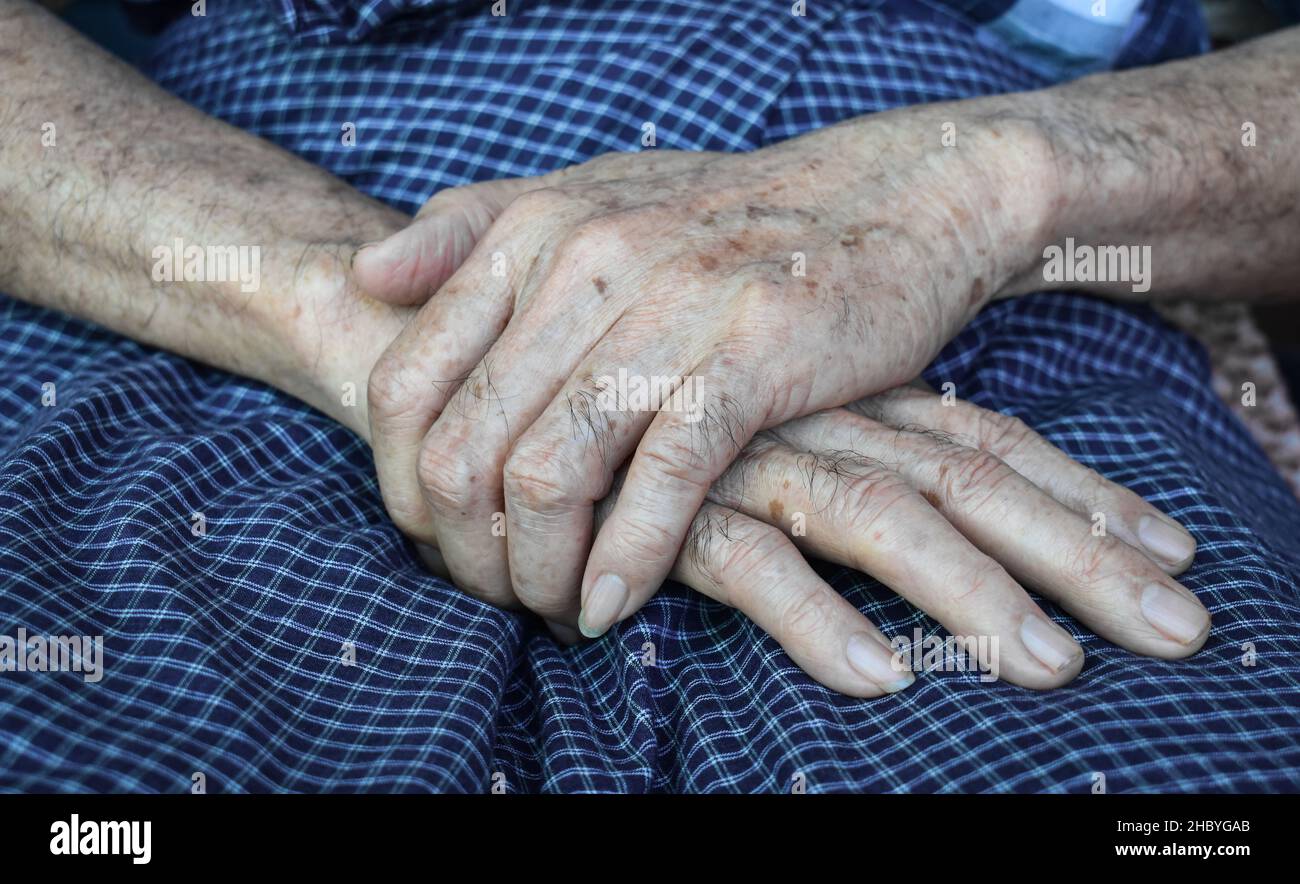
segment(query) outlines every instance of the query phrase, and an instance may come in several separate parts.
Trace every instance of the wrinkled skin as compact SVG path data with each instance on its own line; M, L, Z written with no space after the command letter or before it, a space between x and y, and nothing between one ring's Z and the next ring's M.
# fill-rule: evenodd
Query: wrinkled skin
M804 471L797 458L858 447L809 441L831 416L794 420L908 382L993 294L1014 284L1036 220L1024 206L1007 206L967 155L906 146L912 130L881 116L871 139L846 141L839 127L746 155L652 153L612 155L542 178L497 182L438 193L408 231L357 254L354 268L364 290L395 304L427 302L374 366L369 385L370 429L386 504L400 528L431 550L461 588L498 605L525 605L554 624L597 635L638 609L669 574L746 610L823 683L862 696L903 686L871 669L858 636L879 634L842 600L834 603L787 539L760 524L789 529L776 512L797 509L778 498L739 506L769 572L747 565L746 593L727 592L696 551L677 556L694 525L720 517L707 495L744 449L743 465L777 457L792 483ZM975 447L938 453L919 443L895 458L902 466L852 477L848 508L800 543L815 552L873 573L960 632L1005 635L1003 677L1040 688L1071 679L1083 661L1077 643L1047 621L1006 571L1010 567L1072 602L1091 625L1146 653L1179 656L1198 648L1209 622L1198 602L1129 545L1091 535L1077 498L1053 499L1045 475L1025 477ZM656 410L601 398L621 370L634 377L692 379L697 396L691 408ZM1142 581L1162 580L1192 611L1196 627L1171 640L1141 617ZM1121 507L1118 533L1135 543L1142 514L1162 521L1180 542L1162 565L1175 570L1191 559L1191 538L1136 498L1092 477ZM1031 527L1047 514L1075 534L1049 565L1047 551L1004 536L1011 513ZM940 567L928 553L907 578L891 564L932 542L949 553ZM778 603L755 587L801 585L808 600L796 617L797 587ZM1122 619L1096 611L1098 592L1123 596ZM888 511L869 548L861 547L863 518ZM609 494L622 464L619 494L597 526L595 505ZM988 511L964 512L976 497ZM876 440L865 462L881 461ZM507 531L490 530L503 512ZM802 443L773 442L793 432Z

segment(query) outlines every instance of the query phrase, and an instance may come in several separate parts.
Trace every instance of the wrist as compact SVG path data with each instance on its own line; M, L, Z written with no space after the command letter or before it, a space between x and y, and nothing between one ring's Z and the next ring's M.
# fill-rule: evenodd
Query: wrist
M1067 201L1061 182L1052 145L1029 96L1022 94L975 100L968 123L967 155L981 174L975 174L988 228L988 279L994 280L976 309L993 300L1029 293L1044 288L1042 255L1044 247L1055 239Z
M1017 94L910 107L863 117L803 137L827 160L818 173L817 202L855 207L847 212L875 211L883 196L924 245L925 262L935 276L935 290L943 296L942 313L964 323L992 299L1041 289L1041 253L1055 225L1060 203L1051 145L1031 113L1026 113Z
M367 387L371 367L407 321L411 308L397 308L370 299L356 285L350 270L352 258L360 243L293 243L272 250L267 296L262 299L258 318L269 346L262 361L264 368L261 379L311 405L368 440Z

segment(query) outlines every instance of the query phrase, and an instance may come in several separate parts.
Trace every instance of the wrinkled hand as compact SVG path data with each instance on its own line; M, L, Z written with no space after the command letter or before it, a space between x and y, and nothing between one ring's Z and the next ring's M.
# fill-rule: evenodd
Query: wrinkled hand
M997 675L1039 689L1069 682L1082 666L1082 651L1066 633L1046 619L1021 586L1031 587L1059 604L1100 635L1140 653L1172 658L1193 653L1205 640L1210 618L1191 593L1167 576L1188 566L1195 544L1181 527L1135 495L1078 465L1015 419L941 397L914 384L761 431L715 483L693 519L670 576L740 610L777 639L797 663L821 683L850 695L869 697L908 686L913 678L877 629L817 576L803 556L812 555L868 572L935 617L955 635L997 637ZM355 341L356 347L329 346L319 354L336 391L338 379L365 375L413 313L410 309L366 304L343 289L309 298L334 342ZM613 493L596 506L596 525L615 507ZM552 630L574 640L572 612ZM426 548L427 559L438 568L437 550Z
M842 126L744 155L654 153L611 155L543 178L480 185L438 194L410 229L357 255L356 272L366 290L389 301L415 304L437 291L377 364L369 385L371 428L385 502L399 527L419 542L438 547L457 585L498 605L518 600L551 621L571 622L582 605L584 631L594 636L637 609L665 579L708 489L757 431L910 380L1010 275L1024 216L997 187L1011 172L991 159L1018 156L1015 150L946 152L923 146L910 111L876 117L860 132ZM630 457L622 493L592 542L594 509ZM667 403L637 400L638 390L663 379L686 394Z
M1141 654L1168 658L1187 657L1202 646L1210 629L1210 617L1191 592L1167 575L1182 572L1192 560L1195 544L1182 527L1131 492L1076 463L1019 421L960 401L946 404L935 393L909 385L760 432L711 488L669 576L742 612L777 640L797 664L820 683L850 696L871 697L902 690L914 682L907 655L814 572L805 554L865 571L936 618L955 636L986 640L993 657L969 662L1013 683L1040 689L1063 685L1080 673L1084 652L1068 633L1051 621L1021 587L1033 587L1101 636ZM598 525L614 507L618 489L595 507ZM577 640L569 627L551 623L561 640Z
M947 404L933 392L908 386L794 421L758 435L711 489L672 576L741 610L777 639L797 663L821 683L852 696L872 696L905 688L913 678L886 649L883 636L855 609L819 578L798 551L867 572L933 616L956 636L997 638L993 674L1026 687L1045 688L1063 685L1080 673L1084 652L1067 633L1045 616L1021 586L1031 587L1057 603L1094 632L1137 653L1167 658L1182 658L1202 647L1210 627L1210 616L1191 592L1170 577L1190 565L1196 545L1182 527L1129 491L1076 463L1018 420L959 401Z

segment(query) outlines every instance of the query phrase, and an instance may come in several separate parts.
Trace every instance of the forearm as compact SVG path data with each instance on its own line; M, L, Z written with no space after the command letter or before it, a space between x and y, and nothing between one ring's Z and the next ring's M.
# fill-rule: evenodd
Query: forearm
M320 169L264 141L187 107L32 5L0 0L0 216L0 291L106 325L123 334L235 372L265 380L341 418L321 363L333 341L347 339L350 325L365 326L368 300L338 293L347 275L341 272L357 244L387 236L408 221ZM179 246L220 250L244 247L244 274L172 273L186 265L169 254ZM364 397L365 374L351 379Z
M1052 201L1043 247L1072 238L1078 246L1150 246L1149 291L1136 290L1132 280L1097 280L1062 284L1044 280L1042 256L1009 291L1067 287L1089 289L1124 298L1262 299L1300 295L1300 106L1300 29L1293 29L1222 52L1150 68L1088 77L1066 85L1024 96L1015 113L1032 118L1049 146Z

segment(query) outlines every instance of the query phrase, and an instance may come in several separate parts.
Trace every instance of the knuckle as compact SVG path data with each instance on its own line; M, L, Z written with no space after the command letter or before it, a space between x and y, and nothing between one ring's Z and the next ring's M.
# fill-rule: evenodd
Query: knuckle
M891 471L881 468L859 472L840 482L832 490L827 513L836 523L847 525L864 532L870 531L876 524L883 521L887 524L892 520L886 517L893 515L914 492L902 477Z
M971 566L955 571L952 578L946 583L950 587L951 599L954 603L970 603L993 598L1010 585L1010 578L1003 567L993 559L983 558L978 562Z
M682 484L703 484L705 480L704 472L707 465L702 446L693 440L688 431L674 430L659 433L637 454L644 464L658 479L669 480Z
M425 540L430 536L430 526L424 523L423 501L417 488L411 487L411 483L399 483L380 478L381 496L386 510L396 527L405 535L416 539Z
M789 551L790 545L782 533L769 526L750 523L742 531L735 533L726 541L721 550L720 577L724 583L754 587L768 585L776 581L763 581L763 576L775 559Z
M1108 512L1124 509L1122 505L1105 479L1091 469L1083 468L1078 473L1077 478L1065 482L1053 491L1063 505L1078 512L1091 513L1099 511Z
M467 515L475 498L473 490L479 477L477 465L467 456L439 443L431 435L421 448L417 463L417 476L426 498L438 509L457 514Z
M405 367L400 360L388 354L383 354L372 370L367 381L367 399L369 412L379 423L391 423L411 414L416 405L417 399L412 390Z
M535 446L518 447L507 458L503 472L503 486L507 502L530 511L545 511L574 500L576 490L580 485L574 472L554 450Z
M788 332L788 298L784 296L780 286L768 280L751 280L741 287L735 298L737 334L745 340L765 342L782 339Z
M984 508L995 498L1001 486L1011 474L1009 469L999 457L989 451L958 446L944 457L939 468L940 484L946 499L953 505L972 513Z
M572 605L572 600L577 594L576 587L572 596L540 583L529 580L515 581L514 595L524 607L543 617L552 617L568 613Z
M557 266L575 271L587 271L603 266L609 259L611 255L624 253L623 246L622 224L616 219L606 216L598 216L579 221L571 227L559 244L555 253Z
M617 538L619 542L619 553L634 564L641 565L651 565L673 560L677 557L681 545L679 540L668 526L656 521L648 521L644 519L636 519L627 521L621 525Z
M1014 416L994 412L974 406L969 406L975 410L976 431L979 447L1003 459L1020 450L1035 436L1034 431L1020 419Z
M780 622L780 638L785 639L810 638L824 633L833 620L834 612L833 608L834 602L827 591L819 589L797 594L787 602L781 613Z
M1122 567L1120 560L1120 541L1107 536L1095 537L1089 532L1084 532L1083 537L1066 551L1061 568L1064 575L1071 585L1082 589L1095 588L1109 579L1115 572L1118 566Z
M569 203L569 198L558 187L548 186L525 191L514 198L506 209L506 213L518 220L526 222L548 217Z

